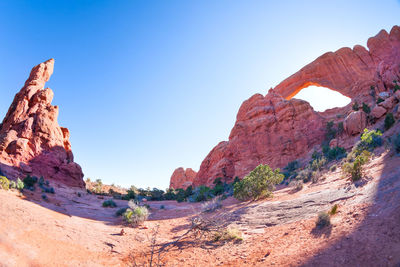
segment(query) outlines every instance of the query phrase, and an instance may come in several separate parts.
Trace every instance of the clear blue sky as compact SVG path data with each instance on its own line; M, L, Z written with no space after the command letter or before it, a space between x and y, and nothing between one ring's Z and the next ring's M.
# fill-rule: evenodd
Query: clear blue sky
M227 140L240 104L255 93L266 94L269 89L323 53L345 46L365 45L368 38L382 29L390 30L393 25L400 24L400 1L208 1L44 1L0 1L0 117L3 118L14 96L22 86L33 66L50 58L55 58L55 71L48 85L55 93L53 104L60 106L59 125L70 128L72 146L76 161L82 166L86 177L127 186L167 188L172 171L178 166L191 167L197 171L205 156L219 141Z

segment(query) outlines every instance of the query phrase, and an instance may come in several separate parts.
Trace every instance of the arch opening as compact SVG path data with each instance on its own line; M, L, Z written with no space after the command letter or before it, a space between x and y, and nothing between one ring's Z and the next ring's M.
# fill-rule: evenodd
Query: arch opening
M301 87L289 98L295 98L304 100L310 103L311 106L313 107L315 111L322 112L332 108L343 107L347 105L351 102L351 98L348 97L336 91L329 88L318 85L311 84L306 86Z

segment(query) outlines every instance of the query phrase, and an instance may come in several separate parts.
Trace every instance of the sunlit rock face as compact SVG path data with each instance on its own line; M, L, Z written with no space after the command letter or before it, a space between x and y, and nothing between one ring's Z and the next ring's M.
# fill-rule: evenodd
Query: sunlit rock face
M197 172L196 172L190 168L185 169L181 167L176 169L175 170L170 179L170 184L169 188L179 189L177 188L185 189L193 184L193 180L194 180L197 174Z
M346 120L346 133L350 137L358 132L366 125L364 121L365 117L359 114L353 114L350 106L328 110L320 113L315 111L307 102L291 98L302 89L311 85L322 86L337 91L359 103L366 102L373 107L375 100L371 92L371 86L375 87L375 94L389 90L393 87L393 80L400 80L400 30L399 26L394 26L389 34L383 30L368 40L368 49L358 45L353 48L342 48L335 52L326 53L291 76L283 81L265 96L257 94L245 101L240 108L228 141L220 142L204 159L193 183L196 186L205 184L210 186L215 178L222 177L227 181L231 181L236 176L242 178L259 164L267 164L273 167L284 167L288 162L308 156L313 148L321 144L325 136L325 125L328 120Z
M51 179L59 181L67 185L79 187L84 187L83 174L80 166L74 162L73 155L69 138L70 134L67 128L59 127L57 120L59 110L58 106L52 106L51 103L54 95L52 90L48 88L44 88L45 83L49 80L53 72L54 60L51 59L34 67L23 87L16 95L0 127L0 168L1 172L10 178L23 177L27 174L42 176L46 179Z

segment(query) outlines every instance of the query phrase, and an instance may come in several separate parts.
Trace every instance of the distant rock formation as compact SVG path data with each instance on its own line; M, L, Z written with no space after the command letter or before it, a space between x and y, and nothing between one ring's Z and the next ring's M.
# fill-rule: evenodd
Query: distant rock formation
M173 188L176 189L180 188L185 189L191 185L197 174L195 171L190 168L185 169L181 167L176 169L175 170L170 179L170 184L169 188Z
M16 95L0 127L0 171L11 178L23 177L27 174L42 176L46 179L51 179L59 181L67 185L77 187L84 187L83 174L80 166L74 162L73 155L69 138L70 134L67 128L59 127L57 120L59 110L57 106L52 106L51 103L54 95L52 90L48 88L43 89L45 84L53 73L54 59L51 59L34 67L23 87Z
M328 120L342 121L348 138L359 133L367 124L367 116L362 112L352 111L351 106L354 102L369 104L373 109L373 114L378 117L386 113L386 108L374 107L378 93L390 91L394 85L393 80L400 81L400 26L394 26L389 34L384 30L380 31L376 36L369 39L367 45L369 50L359 45L352 48L342 48L335 52L326 53L291 76L283 81L265 96L258 94L251 97L243 103L238 112L237 119L229 137L229 141L220 142L205 158L196 177L193 181L193 185L212 185L212 181L219 176L228 181L236 176L242 178L259 164L268 164L274 168L283 167L289 162L307 156L313 148L321 144L325 136L325 125ZM352 99L352 103L345 107L332 109L324 112L316 112L307 102L293 98L300 90L311 85L322 86L339 92ZM385 100L385 104L381 103L380 106L393 106L394 97L389 100Z

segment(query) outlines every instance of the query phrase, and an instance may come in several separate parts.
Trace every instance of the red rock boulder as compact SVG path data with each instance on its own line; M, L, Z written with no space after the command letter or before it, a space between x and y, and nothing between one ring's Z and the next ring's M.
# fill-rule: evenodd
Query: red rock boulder
M175 170L170 179L170 188L178 189L180 188L185 189L191 185L197 174L195 171L190 168L185 169L181 167L176 169Z

